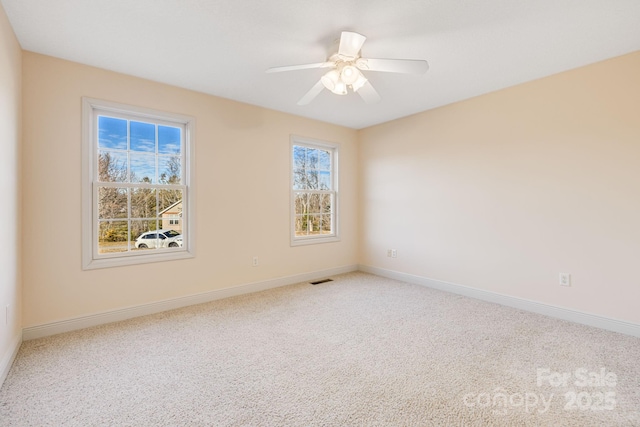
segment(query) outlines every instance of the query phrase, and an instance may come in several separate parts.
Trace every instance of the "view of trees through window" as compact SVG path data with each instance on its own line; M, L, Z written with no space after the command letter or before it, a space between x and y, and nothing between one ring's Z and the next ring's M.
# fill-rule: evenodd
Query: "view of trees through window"
M295 237L303 237L329 235L334 234L334 215L335 193L332 174L332 150L317 147L298 145L293 145L293 189L295 222L294 227Z
M99 115L98 121L97 180L95 187L98 225L97 236L99 253L127 252L144 249L183 247L182 230L184 225L182 215L184 192L182 173L182 152L183 128L159 124Z

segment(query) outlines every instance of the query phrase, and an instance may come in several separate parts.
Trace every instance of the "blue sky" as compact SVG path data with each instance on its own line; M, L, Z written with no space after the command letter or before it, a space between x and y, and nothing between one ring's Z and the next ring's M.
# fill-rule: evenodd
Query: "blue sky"
M102 150L109 151L112 157L116 159L121 164L126 164L127 158L126 153L112 150L130 150L129 159L129 168L135 177L135 181L140 181L145 177L150 178L153 183L157 183L156 174L156 155L158 159L158 176L166 171L166 165L169 160L169 155L181 155L181 129L176 127L157 125L150 123L122 119L104 116L98 116L98 147Z
M329 152L324 150L294 145L293 150L293 159L295 168L301 170L305 170L308 177L308 182L319 182L320 188L327 189L331 189L330 171L331 167L331 157ZM303 183L294 183L294 189L306 189Z
M113 118L100 116L98 120L99 146L101 148L127 150L127 121Z

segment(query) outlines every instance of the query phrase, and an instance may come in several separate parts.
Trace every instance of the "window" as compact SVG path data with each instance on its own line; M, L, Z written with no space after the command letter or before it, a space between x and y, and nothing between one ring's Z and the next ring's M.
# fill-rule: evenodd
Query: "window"
M297 245L339 241L338 230L337 203L338 199L337 184L337 165L338 149L337 145L292 136L291 149L291 200L292 218L291 245Z
M89 269L193 257L193 224L191 212L193 142L192 142L194 118L85 98L83 98L83 268ZM166 230L164 226L170 214L171 230Z

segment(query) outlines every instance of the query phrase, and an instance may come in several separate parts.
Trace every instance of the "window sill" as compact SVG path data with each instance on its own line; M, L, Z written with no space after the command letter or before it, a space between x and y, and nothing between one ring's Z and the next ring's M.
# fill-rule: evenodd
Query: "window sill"
M194 258L194 254L185 250L183 251L169 252L153 254L147 254L139 256L114 257L110 258L92 259L87 262L83 263L83 270L87 270L107 268L152 263Z
M300 238L292 239L289 245L293 247L296 246L300 246L317 244L328 243L339 242L340 238L337 236L329 236L325 237L316 237Z

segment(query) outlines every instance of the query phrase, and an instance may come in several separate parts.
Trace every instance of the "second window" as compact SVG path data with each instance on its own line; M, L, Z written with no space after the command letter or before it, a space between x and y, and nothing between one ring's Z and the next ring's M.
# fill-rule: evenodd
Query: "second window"
M317 243L337 240L337 169L337 146L330 144L293 137L291 146L292 164L292 245L300 244Z

